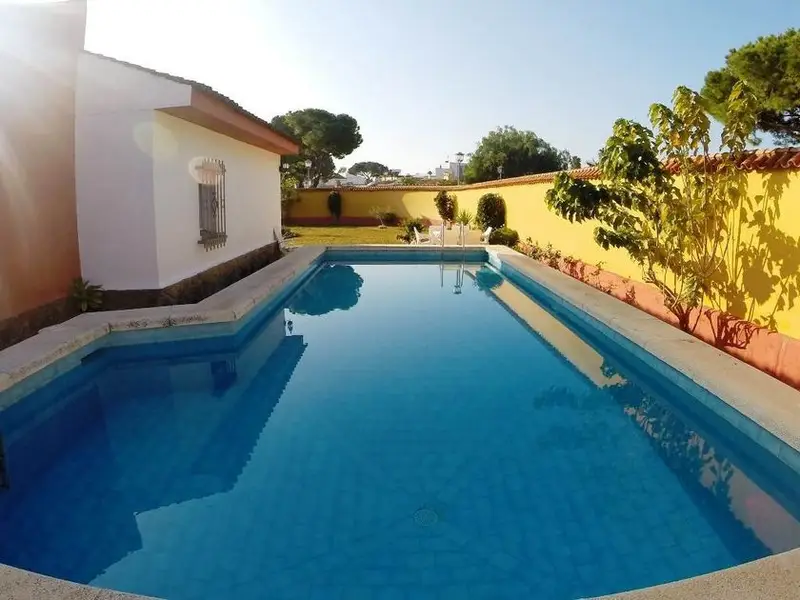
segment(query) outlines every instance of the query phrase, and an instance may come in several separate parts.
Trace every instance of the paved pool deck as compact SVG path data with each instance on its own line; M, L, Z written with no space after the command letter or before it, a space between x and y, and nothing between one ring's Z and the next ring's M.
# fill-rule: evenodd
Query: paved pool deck
M705 392L698 399L794 470L800 473L800 393L768 375L619 300L503 246L471 247L487 250L491 263L505 272L511 271L553 292L564 303L579 308L583 319L602 327L615 342L645 350L648 363L694 391L700 386ZM51 365L75 354L112 332L182 327L200 324L233 323L298 279L329 249L351 253L440 251L453 256L463 251L459 246L377 246L300 247L276 262L195 305L89 313L44 330L32 338L0 352L0 391L25 388L20 383ZM690 579L604 597L625 600L787 600L800 598L800 548L739 566ZM140 597L79 585L0 565L0 598L27 600L132 600ZM0 410L19 397L10 392Z

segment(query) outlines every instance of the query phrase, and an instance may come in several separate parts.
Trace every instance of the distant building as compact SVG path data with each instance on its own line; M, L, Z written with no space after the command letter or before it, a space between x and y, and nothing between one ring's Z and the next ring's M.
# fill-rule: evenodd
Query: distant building
M368 183L366 178L362 176L347 173L343 174L334 174L330 179L320 182L319 187L331 187L354 186L360 186L365 185Z
M449 161L442 165L435 168L434 175L435 179L456 180L463 180L464 171L465 167L465 163L451 162Z

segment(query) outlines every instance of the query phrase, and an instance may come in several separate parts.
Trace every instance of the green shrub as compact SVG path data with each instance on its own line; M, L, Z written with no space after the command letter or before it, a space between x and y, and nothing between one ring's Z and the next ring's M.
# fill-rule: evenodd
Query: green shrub
M520 246L520 251L524 254L536 260L543 260L544 250L541 245L537 241L533 241L529 236Z
M290 215L291 209L292 206L299 201L299 195L297 189L299 180L291 176L286 176L281 179L280 187L281 191L281 201L282 221L286 221Z
M560 261L562 257L562 254L560 250L554 248L551 243L548 243L544 250L544 256L546 261L549 266L555 269L558 269L560 265Z
M392 226L396 226L399 224L400 220L397 214L389 210L385 207L379 207L375 206L370 209L370 214L376 218L379 222L380 227Z
M461 210L456 217L455 222L460 225L469 226L474 219L472 213L466 210Z
M342 198L340 192L334 190L329 194L328 199L328 208L330 213L338 221L341 215L342 211Z
M456 218L457 210L457 202L455 194L450 194L446 191L442 190L435 197L434 201L439 215L443 221L452 223Z
M489 237L489 242L492 244L504 245L513 248L519 243L519 236L517 231L506 227L503 227L492 231Z
M549 242L545 247L528 237L525 241L519 245L519 250L524 254L534 259L545 263L554 268L558 269L562 258L562 252L554 247ZM579 261L570 256L564 258L569 268L570 261L576 263Z
M397 235L397 239L409 243L415 240L414 228L416 228L421 234L426 227L425 220L418 218L408 218L403 223L403 231Z
M504 199L499 194L493 193L486 193L479 199L477 213L475 218L476 222L481 229L491 227L494 229L499 229L505 227L506 221L506 207Z
M72 282L70 290L70 297L81 312L85 312L98 309L102 306L103 300L103 289L101 285L92 284L87 280L80 278L75 278Z

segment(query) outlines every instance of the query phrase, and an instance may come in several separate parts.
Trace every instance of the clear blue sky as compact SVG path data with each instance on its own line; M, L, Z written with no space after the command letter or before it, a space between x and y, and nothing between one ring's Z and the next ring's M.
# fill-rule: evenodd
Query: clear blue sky
M648 106L655 101L668 102L675 87L683 84L699 90L706 71L721 65L728 50L763 35L800 27L800 0L437 0L90 0L86 48L207 83L265 119L288 110L315 107L352 114L360 123L364 144L339 164L349 165L358 160L374 160L407 172L425 172L459 151L471 152L485 132L504 124L532 130L552 144L585 158L593 157L604 142L616 117L626 117L646 122Z

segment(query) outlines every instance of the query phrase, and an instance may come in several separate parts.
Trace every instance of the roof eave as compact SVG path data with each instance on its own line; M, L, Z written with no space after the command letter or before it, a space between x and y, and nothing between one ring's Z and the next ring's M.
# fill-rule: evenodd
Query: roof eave
M230 104L218 98L217 94L192 86L190 104L186 106L169 107L160 109L160 111L245 143L261 148L280 155L293 155L299 152L299 145L289 138L278 133L264 123L245 115Z

